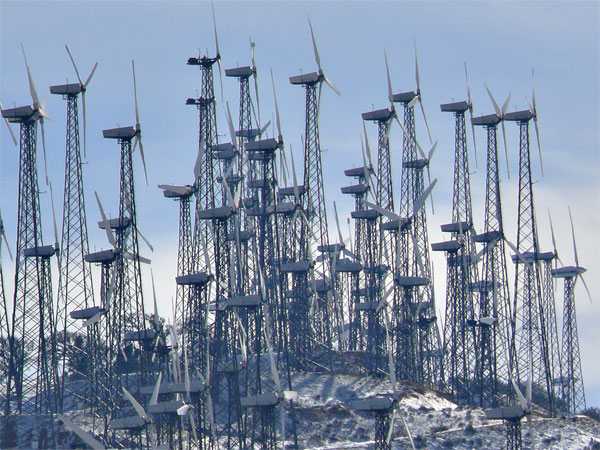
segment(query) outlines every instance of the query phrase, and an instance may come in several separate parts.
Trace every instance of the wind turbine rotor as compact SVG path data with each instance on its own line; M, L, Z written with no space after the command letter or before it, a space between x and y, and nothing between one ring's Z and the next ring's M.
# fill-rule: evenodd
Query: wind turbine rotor
M138 103L137 90L136 78L135 73L135 66L133 58L132 61L132 70L134 89L135 112L136 122L136 132L133 150L134 151L137 144L139 144L140 152L140 156L142 161L146 183L148 186L148 181L146 164L142 141L141 138L141 128L140 124Z
M99 63L96 62L90 74L84 83L81 78L73 57L67 45L65 45L66 50L68 54L76 73L78 80L80 84L82 96L83 118L83 124L84 146L84 158L87 157L87 141L86 134L87 136L86 115L86 89L92 78Z
M473 122L473 106L469 81L466 62L464 62L464 67L466 84L468 99L468 104L470 115L472 132L473 140L474 152L476 167L478 166L477 153L475 135L475 128Z
M33 104L33 108L39 116L42 137L43 153L46 186L49 185L46 150L45 141L44 120L46 117L49 121L51 119L45 110L45 100L40 104L38 96L33 79L24 48L21 43L22 52L24 57L28 78L30 93Z
M4 118L4 120L8 128L12 139L15 146L18 146L18 143L14 133L7 118ZM3 109L2 105L0 102L0 113Z
M431 144L433 144L432 136L430 130L422 100L422 95L420 87L420 81L418 61L416 42L416 38L414 41L415 59L415 78L417 89L417 95L419 103L423 116L426 127Z

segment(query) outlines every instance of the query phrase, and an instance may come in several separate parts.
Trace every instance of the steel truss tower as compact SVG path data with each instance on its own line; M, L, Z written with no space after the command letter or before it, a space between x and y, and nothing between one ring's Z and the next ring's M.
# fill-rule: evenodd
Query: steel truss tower
M446 251L447 268L446 309L444 329L444 349L442 370L448 390L457 401L464 402L471 402L473 392L472 379L476 356L474 347L476 336L476 330L471 324L475 316L475 303L472 283L478 279L476 256L474 250L470 184L465 124L465 112L471 107L466 101L441 105L442 112L452 112L455 117L455 152L452 223L441 226L442 231L451 233L452 240L432 245L433 250Z
M117 140L120 145L120 176L119 217L100 224L101 228L109 227L116 231L116 247L119 252L114 263L116 267L114 301L112 306L116 320L111 328L110 344L120 349L115 362L118 371L127 373L136 372L141 374L141 379L136 383L143 383L146 372L145 367L149 361L147 349L153 347L147 343L154 341L155 333L146 332L139 246L134 184L132 140L139 134L134 126L114 129L103 130L104 138ZM139 342L140 346L137 356L133 346L133 342ZM121 386L121 380L115 378L113 386Z
M349 285L347 310L348 324L348 339L347 350L354 351L363 348L362 341L363 328L361 324L359 307L361 295L366 293L366 289L360 287L365 285L365 274L363 270L363 264L368 256L366 243L368 239L367 222L360 219L371 213L366 213L367 209L364 202L370 190L367 179L368 173L373 171L371 167L366 167L366 159L362 167L345 170L345 176L356 178L359 183L341 188L343 194L352 195L355 199L355 209L350 215L355 219L354 228L356 264L345 263L345 269L338 260L336 271L341 272L347 272Z
M10 329L6 299L6 295L4 281L2 259L2 242L0 242L0 340L1 344L0 349L0 380L7 380L8 378L10 355ZM6 238L4 224L0 213L0 241L4 238L6 242L8 242ZM6 390L7 386L4 382L0 390L0 395L2 398L6 398L7 392ZM4 410L3 405L0 404L0 415L4 414ZM0 443L1 442L2 437L0 435Z
M580 355L576 315L575 295L574 290L577 279L586 269L579 266L569 266L552 270L552 277L564 279L564 296L561 363L561 378L552 380L555 384L559 384L562 388L561 397L569 414L576 414L586 408L586 404L584 386Z
M474 288L480 295L479 319L473 322L473 326L480 328L475 348L478 353L474 387L478 393L475 399L482 406L497 406L502 397L509 397L510 381L512 377L509 358L514 357L514 348L512 344L512 318L509 295L501 199L499 168L497 145L497 127L501 120L496 113L472 119L472 125L485 127L487 134L487 161L484 234L474 236L474 241L484 245L481 281L474 283Z
M316 93L322 89L323 75L318 73L290 77L290 84L303 86L306 91L305 112L304 167L302 206L306 220L300 221L298 235L301 248L296 261L312 261L311 267L306 267L305 271L295 271L294 282L295 301L299 308L292 306L291 311L300 317L290 317L290 326L297 326L298 336L290 331L290 336L296 335L299 347L290 349L294 355L294 359L300 361L317 352L329 355L325 364L331 368L332 333L341 328L334 311L338 310L333 303L330 291L333 289L330 268L327 259L317 258L317 252L329 252L329 243L325 203L318 121L319 102L320 98ZM312 277L313 292L309 293L307 288ZM308 369L307 365L301 364L297 369ZM305 327L299 323L309 320Z
M51 93L63 96L67 103L66 147L62 234L60 247L61 251L61 271L59 279L58 295L57 328L60 354L59 359L61 378L61 393L60 398L61 410L65 389L65 377L68 370L72 370L77 377L87 378L87 374L80 372L77 367L67 367L67 355L75 361L85 358L85 349L78 346L77 342L85 342L82 338L86 331L81 329L81 323L73 319L69 313L74 310L82 310L94 303L91 272L83 257L89 252L87 233L87 227L81 158L78 107L78 97L82 90L82 86L78 83L50 87Z
M13 312L10 336L10 355L5 414L19 413L51 414L57 412L57 400L55 390L58 384L57 373L55 323L50 273L50 257L56 253L52 246L41 246L42 235L37 167L37 121L41 119L41 111L36 107L26 106L2 111L2 116L10 122L20 124L20 148L17 241L15 263L15 288L13 300ZM32 396L31 401L25 401Z
M372 255L371 259L367 258L363 263L366 282L367 303L371 306L366 306L368 336L365 349L371 357L369 369L374 375L387 366L386 361L381 357L385 355L385 332L383 316L385 312L379 305L384 293L393 281L388 275L390 270L395 267L397 237L395 233L386 233L382 227L381 213L370 216L366 226L366 238L371 241L367 246L367 252ZM363 121L375 121L378 126L378 140L377 163L378 184L375 194L375 203L382 208L394 212L393 186L389 140L390 127L396 113L393 108L386 108L361 114Z
M396 299L402 301L393 311L401 316L394 320L399 328L397 335L396 367L401 378L408 379L432 386L440 382L440 351L442 344L436 316L432 277L426 208L424 206L413 215L414 205L424 192L424 170L429 168L429 158L420 158L417 152L414 109L415 99L420 94L414 91L394 95L393 100L402 103L404 107L404 126L407 132L403 138L402 174L400 216L406 218L412 217L409 226L398 236L401 253L396 265L399 276L405 277L402 295L396 295Z
M508 121L515 121L520 127L518 222L517 249L518 255L513 256L513 261L516 265L515 274L515 288L513 308L514 320L514 342L517 358L516 376L522 384L532 376L531 384L536 392L544 397L537 403L555 413L555 402L552 383L553 378L547 327L547 312L544 307L542 262L547 261L551 262L555 256L552 252L540 253L538 240L534 206L529 144L529 122L534 116L530 110L507 113L504 118Z

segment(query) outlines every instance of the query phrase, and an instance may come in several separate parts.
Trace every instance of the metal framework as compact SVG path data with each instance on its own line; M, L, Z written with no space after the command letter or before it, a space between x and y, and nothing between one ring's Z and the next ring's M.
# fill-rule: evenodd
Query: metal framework
M485 127L487 134L487 160L484 233L473 237L475 241L484 245L481 281L475 283L474 287L480 294L479 318L473 325L479 328L478 339L475 348L478 353L475 376L476 400L482 406L497 406L501 398L508 399L512 374L510 370L511 363L507 358L515 357L512 339L512 315L510 305L504 236L497 143L497 127L501 119L495 114L473 119L473 125Z
M576 314L575 295L574 291L577 279L586 270L582 267L567 266L552 270L552 277L564 279L564 296L561 363L561 376L554 378L553 383L559 386L560 397L564 403L562 407L570 414L576 414L586 408L585 393L581 363Z
M452 223L442 226L442 231L451 233L452 240L441 244L434 244L433 250L447 250L446 313L444 327L444 337L443 372L448 391L460 402L468 402L472 400L473 391L472 382L473 371L476 366L476 355L474 346L476 341L476 329L471 325L475 315L475 300L471 284L478 279L476 260L474 250L470 182L465 125L465 113L470 106L466 102L460 102L440 106L442 111L454 113L455 119L455 152ZM450 246L444 249L444 244Z
M398 317L395 321L398 325L396 359L396 366L400 377L433 386L440 382L440 350L442 346L436 315L426 210L425 206L413 214L415 204L424 191L424 172L430 164L429 159L420 158L417 152L414 107L414 100L418 93L413 91L399 94L393 98L400 101L404 107L404 125L407 132L403 138L403 148L400 217L411 218L410 224L399 236L400 241L398 245L400 250L396 267L400 277L413 277L416 283L405 282L402 291L396 296L398 303L394 310Z
M514 337L517 359L517 378L522 383L530 377L533 387L542 397L537 403L554 413L554 399L552 381L552 368L550 359L545 310L542 293L542 261L547 260L551 261L554 257L554 253L540 253L537 235L534 207L529 145L529 122L533 117L532 113L529 110L505 114L505 120L516 121L520 130L518 220L517 250L520 254L512 257L516 265L513 309L515 317Z
M58 295L57 327L60 353L59 359L61 379L60 409L62 410L62 401L67 384L65 378L67 374L67 355L75 361L85 358L85 349L78 346L77 342L84 342L82 338L86 331L81 329L81 323L72 318L69 313L74 310L83 310L94 303L91 272L83 257L89 253L80 145L78 106L78 96L82 89L78 85L52 86L50 92L64 96L67 103L65 175L62 230L60 248L61 269L59 278ZM79 371L78 367L68 367L74 376L84 378L88 375ZM75 89L60 89L71 86Z
M58 410L54 390L57 385L56 343L54 329L54 317L50 273L50 257L56 252L51 246L41 247L42 235L37 167L37 122L40 117L38 109L27 106L10 110L3 110L2 115L11 122L20 123L20 146L17 237L15 264L15 284L10 335L10 353L5 414L18 413L52 414Z

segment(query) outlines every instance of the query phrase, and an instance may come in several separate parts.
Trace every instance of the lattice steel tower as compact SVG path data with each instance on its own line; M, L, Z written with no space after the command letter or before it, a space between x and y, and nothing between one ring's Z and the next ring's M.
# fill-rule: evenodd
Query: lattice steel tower
M290 84L303 86L306 90L305 111L304 160L304 194L301 199L307 220L303 224L300 236L301 242L308 242L308 249L315 251L327 252L329 248L329 242L325 201L318 119L321 89L324 81L339 95L339 92L327 78L322 69L312 27L309 20L315 58L319 71L290 77ZM319 336L318 345L323 351L327 352L331 350L334 330L339 330L342 324L334 323L336 309L330 302L329 291L333 288L330 267L326 259L314 258L308 258L315 261L312 270L316 276L320 277L317 283L321 286L320 292L312 292L317 297L316 308L312 308L311 326L316 336ZM314 349L307 348L309 355ZM305 332L310 332L308 328Z
M396 354L399 376L432 386L439 382L442 344L436 316L432 277L426 208L422 207L414 214L415 204L424 192L424 172L426 168L429 174L430 160L436 148L435 144L427 156L417 146L414 108L416 101L421 99L420 89L416 90L400 93L393 96L393 101L402 103L404 110L404 127L406 131L403 138L402 174L400 216L404 218L410 218L409 226L398 237L401 251L397 264L398 274L405 278L403 295L408 304L398 305L398 311L403 311L403 325L407 334L408 346L399 340ZM397 300L403 297L397 296Z
M467 402L472 400L472 376L475 365L475 350L474 345L476 336L475 329L471 324L475 316L475 308L472 287L472 282L478 279L474 250L470 182L465 125L465 112L471 108L471 104L465 101L441 105L441 111L453 113L455 118L455 150L452 223L441 226L442 231L451 233L451 241L431 245L434 251L446 251L447 263L446 313L444 327L444 349L442 369L447 389L458 401Z
M574 250L575 266L567 266L552 270L552 277L564 279L564 285L563 327L562 332L561 365L562 372L560 379L553 379L554 383L558 382L562 389L561 397L569 414L576 414L586 408L585 394L580 354L576 315L575 294L575 286L579 276L587 289L581 275L587 271L579 265L572 219L571 222Z
M496 114L472 118L472 125L484 127L487 132L487 161L484 233L474 236L474 242L484 244L481 280L474 283L473 288L480 293L479 319L473 322L473 326L479 327L478 340L475 347L478 354L475 376L476 389L479 397L475 399L481 405L497 405L501 396L507 396L511 378L509 358L515 354L512 344L512 317L509 296L500 185L499 164L497 146L497 127L503 119Z
M80 145L78 99L80 93L84 93L87 84L80 83L53 86L49 88L52 94L61 95L67 102L66 147L62 230L60 247L61 251L61 273L59 279L58 294L57 329L59 333L60 355L59 359L61 378L61 404L64 396L67 352L72 351L75 359L83 358L86 350L76 345L76 339L86 332L81 329L81 324L69 316L71 311L84 309L94 303L91 272L83 257L89 252L83 181L82 159ZM77 373L85 378L87 374Z
M15 279L10 337L10 355L5 414L16 413L54 413L57 409L57 401L54 390L58 383L56 369L57 365L56 356L55 323L50 272L50 259L57 250L51 246L42 246L42 234L37 166L37 121L43 126L43 119L48 117L39 102L28 64L25 58L33 105L3 110L2 115L8 122L20 124L20 145L17 238L15 265ZM34 402L24 402L28 396L35 396Z
M532 370L532 386L545 397L538 403L553 412L554 404L552 380L553 376L549 352L549 347L542 294L542 262L554 260L554 253L540 253L539 248L533 198L533 189L529 145L529 123L535 114L529 110L506 113L504 120L517 122L520 131L518 216L516 249L519 253L512 259L516 265L513 310L515 326L514 333L514 343L517 357L516 374L517 379L524 384Z

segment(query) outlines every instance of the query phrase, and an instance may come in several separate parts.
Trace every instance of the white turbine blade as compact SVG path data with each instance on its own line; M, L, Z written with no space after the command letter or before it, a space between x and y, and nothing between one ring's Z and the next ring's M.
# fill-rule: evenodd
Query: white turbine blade
M281 129L281 125L279 109L277 99L276 90L275 86L273 72L271 68L270 73L271 71L272 86L274 99L276 115L276 121L278 132L279 141L281 141L282 133Z
M394 395L394 400L397 400L397 394L396 379L394 363L393 357L392 350L391 340L389 334L389 326L390 328L388 316L386 309L385 311L384 309L383 314L385 322L386 336L386 344L388 356L389 372L390 382L391 382Z
M97 440L96 440L92 434L85 430L81 428L65 416L61 414L58 414L57 417L65 426L67 428L74 432L77 436L94 450L105 450L105 446Z
M138 102L137 95L137 89L135 71L135 66L133 58L132 61L132 70L134 89L135 114L136 120L136 125L138 128L140 123L139 116Z
M339 96L341 96L341 93L337 87L324 75L324 80L327 85Z
M510 171L509 167L508 154L506 137L505 124L503 120L502 123L502 128L503 138L504 144L505 156L507 171L507 178L511 179L510 178Z
M527 401L525 397L523 395L518 387L514 378L511 378L511 381L521 407L522 407L525 412L528 408Z
M575 262L577 267L579 267L578 257L576 244L574 228L571 212L570 207L568 207L570 222L572 234L573 247Z
M506 114L510 101L512 93L510 91L509 94L502 107L502 118Z
M371 170L372 169L374 169L373 163L372 162L372 158L370 146L365 122L363 120L363 127L365 139L365 143L366 153ZM366 163L365 166L366 168Z
M411 100L410 100L408 104L407 103L408 108L413 108L415 105L419 100L419 96L417 95Z
M221 175L222 183L224 186L226 191L228 202L231 208L234 209L236 208L235 202L230 189L229 184L227 181L227 179L222 166L220 166Z
M272 375L274 381L276 386L277 392L279 395L282 391L280 381L277 369L274 358L269 334L267 330L269 324L265 323L263 330L265 337L265 341L267 346L270 363L270 368Z
M586 282L582 275L580 273L579 277L581 280L587 293L591 304L593 305L593 302L591 294Z
M504 240L515 253L519 259L522 263L527 265L531 265L531 263L525 259L523 255L519 252L516 246L511 242L506 239Z
M157 330L158 330L160 324L158 316L157 299L156 297L155 284L152 267L151 269L151 277L152 287L154 306L154 316L153 320Z
M189 417L190 421L190 427L192 430L192 434L196 448L200 448L196 427L195 419L193 414L192 413Z
M108 240L115 250L117 250L117 246L116 241L109 223L107 219L106 218L101 202L98 195L96 191L94 192L100 212L102 219L103 225L104 225Z
M39 99L37 93L28 63L24 48L22 44L21 45L21 46L25 62L27 72L28 76L29 86L30 90L30 94L32 98L34 109L36 109L40 106Z
M315 60L319 69L319 71L322 71L320 59L316 42L311 22L309 17L307 15L311 34L311 35L313 47L314 52Z
M153 247L147 238L142 232L138 225L136 223L136 228L138 233L142 238L148 247L152 252L154 251Z
M419 143L408 131L403 123L396 114L394 117L402 129L405 135L413 139L420 154L423 159L427 159L426 155L423 149Z
M149 403L149 405L156 405L157 403L159 393L160 389L160 386L162 378L162 372L159 372L159 374L151 397Z
M387 217L392 220L400 220L400 216L391 211L388 210L381 207L380 206L365 200L362 200L362 203L366 205L372 209Z
M44 160L45 177L46 185L49 185L48 171L47 168L47 156L45 142L45 134L43 121L44 120L40 119L40 125L42 137L43 158Z
M13 131L8 120L9 119L4 118L4 120L8 128L12 139L15 146L18 146L18 143ZM0 113L3 109L2 105L0 102Z
M417 199L414 204L413 209L413 215L416 215L424 205L428 197L437 183L437 179L434 179L431 183L422 193Z
M396 413L396 408L393 408L392 416L390 420L389 427L386 439L387 446L388 444L388 447L392 436Z
M190 392L190 387L189 368L188 364L187 347L186 345L183 346L184 354L184 361L185 365L184 370L184 381L186 393L186 401L190 402L191 401Z
M261 128L260 129L260 135L264 134L267 129L270 125L271 124L271 120L270 120Z
M553 227L552 219L551 218L550 210L548 207L548 215L551 232L551 236L552 240L554 253L556 257L561 264L562 265L563 264L558 255Z
M237 141L234 127L228 101L226 103L226 116L228 124L231 140L232 146L237 147Z
M206 149L206 147L204 137L201 137L199 144L199 149L194 167L194 176L195 182L200 177L202 169L202 165L203 159Z
M503 116L502 110L500 108L492 94L488 86L484 82L484 85L491 100L493 104L496 114L499 118L502 118Z
M389 68L388 60L386 52L384 48L384 56L386 68L387 81L388 95L388 100L389 100L392 105L393 103L393 92L390 73Z
M73 57L67 45L65 43L65 47L71 61L76 73L77 77L79 81L80 85L84 85L82 81L78 70Z
M108 291L105 299L102 299L106 302L102 305L106 308L108 308L111 303L113 293L116 282L117 265L115 264L114 263L111 272L111 277Z
M431 133L428 121L426 116L425 111L422 100L422 97L420 93L419 96L419 102L423 117L426 127L430 141L431 144L433 142Z
M87 156L87 132L86 111L85 91L82 91L82 96L83 118L83 126L84 148L84 157L86 160Z
M339 222L337 207L335 200L333 203L334 207L335 219L337 230L338 232L339 244L343 246L344 242L340 227Z
M98 65L98 63L96 62L90 74L83 85L84 88L88 88L87 87L91 80L95 72Z
M143 145L141 138L141 134L138 133L136 136L136 142L139 143L140 155L142 162L146 184L148 187L148 181L147 170Z
M535 129L539 155L541 168L541 173L544 177L544 172L542 154L540 139L539 133L538 120L535 91L534 76L534 72L532 68L532 111L534 122Z
M59 242L59 236L57 224L56 220L56 216L55 209L52 183L49 183L50 191L51 205L53 216L53 227L54 229L55 243L58 248Z
M420 91L420 79L419 72L418 59L416 43L416 39L413 39L415 55L415 82L416 80L417 91Z
M415 252L418 268L419 266L420 274L421 276L425 276L426 273L424 265L422 259L421 255L416 238L415 238L414 234L410 234L411 239L413 243L413 247Z
M298 186L297 177L294 159L293 152L291 145L290 146L290 157L292 165L293 185L294 194L296 202L298 205L300 202L300 198Z
M432 147L428 153L428 158L427 156L428 161L431 161L432 158L435 153L438 144L438 140L436 140L435 143L433 143Z
M139 417L145 420L149 419L144 409L141 405L129 391L123 386L122 389L125 395L132 405Z

